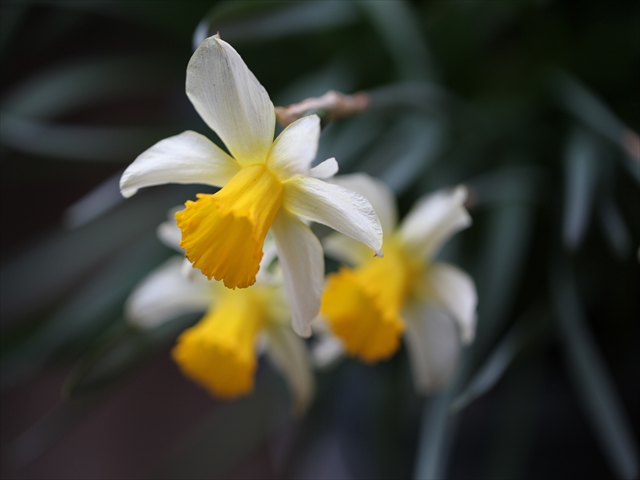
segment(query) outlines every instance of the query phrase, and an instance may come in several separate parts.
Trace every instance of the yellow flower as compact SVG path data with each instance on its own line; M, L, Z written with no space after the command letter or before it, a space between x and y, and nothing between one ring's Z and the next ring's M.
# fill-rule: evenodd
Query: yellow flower
M286 379L294 400L294 409L300 413L306 409L313 396L314 382L304 341L293 332L289 323L290 313L281 283L263 269L255 285L249 289L227 289L219 282L209 281L199 272L190 268L185 270L185 259L174 256L143 280L134 291L125 305L125 313L129 322L140 328L149 329L187 312L206 312L201 320L178 337L172 356L184 375L208 390L214 397L232 399L251 393L253 388L259 350L264 350L271 361ZM161 237L168 245L178 249L176 234L177 227L174 221L163 224L159 230ZM273 262L275 250L271 244L265 251L264 267Z
M396 228L396 210L394 196L384 184L365 175L352 175L334 179L340 184L359 192L371 201L380 219L385 235L385 258L370 258L358 243L339 234L332 234L325 239L324 245L327 253L354 267L343 267L336 273L328 275L321 307L321 315L340 342L340 349L325 344L318 350L321 364L330 360L322 357L322 351L328 351L332 357L341 350L368 363L373 363L390 357L398 350L403 333L409 354L416 386L421 393L442 386L453 372L459 351L459 338L466 344L473 339L476 317L475 311L477 300L474 282L465 272L449 264L431 261L439 248L451 235L470 224L470 218L463 205L467 195L465 187L458 187L450 191L440 191L419 201L400 226ZM458 334L452 319L458 324Z
M141 154L124 172L120 184L122 194L127 198L143 187L167 183L197 183L223 187L216 194L197 194L197 201L186 201L186 208L175 215L182 234L181 244L188 259L210 279L222 280L228 288L244 288L254 284L260 264L265 237L270 230L278 247L285 285L291 306L293 326L298 334L306 337L311 333L309 325L318 313L322 291L324 268L322 247L307 225L301 219L325 224L369 246L376 254L381 255L382 230L370 203L359 194L321 180L335 175L338 168L336 159L329 159L314 168L309 168L316 154L320 132L320 122L317 115L304 117L289 125L274 141L275 119L274 107L267 93L230 44L214 36L207 39L194 52L187 69L186 92L201 117L218 135L229 150L231 156L200 134L190 131L162 140Z

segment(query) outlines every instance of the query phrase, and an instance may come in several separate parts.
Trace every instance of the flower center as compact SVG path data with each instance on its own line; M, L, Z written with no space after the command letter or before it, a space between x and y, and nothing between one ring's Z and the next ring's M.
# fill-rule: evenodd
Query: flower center
M244 168L237 174L216 194L197 194L198 201L186 201L186 210L176 213L177 223L182 232L181 247L185 249L186 257L210 279L223 280L227 288L244 288L254 284L259 268L264 240L274 218L282 203L283 195L282 183L263 165L251 165Z
M389 358L397 351L405 325L401 315L401 311L416 278L416 272L399 247L392 244L384 246L385 258L373 258L356 269L342 268L336 273L329 275L322 300L321 313L330 324L334 333L341 338L348 353L370 363Z
M265 303L263 298L252 289L246 290L225 290L216 303L199 323L183 332L177 339L177 343L171 354L185 375L209 390L215 396L226 398L234 398L249 392L253 389L256 366L256 337L265 322Z

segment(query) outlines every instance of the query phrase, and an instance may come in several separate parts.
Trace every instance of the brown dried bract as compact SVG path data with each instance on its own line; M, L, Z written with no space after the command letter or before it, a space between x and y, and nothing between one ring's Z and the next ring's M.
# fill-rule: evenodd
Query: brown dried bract
M347 95L334 91L329 91L321 97L305 99L301 102L283 107L275 107L276 118L283 126L287 126L300 118L313 112L323 111L323 123L327 123L342 118L364 111L370 105L370 98L368 94L364 92L358 92L351 95Z

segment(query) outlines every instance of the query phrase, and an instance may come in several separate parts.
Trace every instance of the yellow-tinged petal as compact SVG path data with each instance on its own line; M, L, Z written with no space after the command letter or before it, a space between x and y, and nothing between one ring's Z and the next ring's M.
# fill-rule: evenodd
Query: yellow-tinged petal
M197 194L198 200L186 202L186 209L176 213L176 220L182 232L181 246L185 251L186 257L210 279L222 280L228 288L244 288L254 284L260 264L264 240L274 218L283 202L282 185L264 165L252 165L244 168L236 175L216 194Z
M315 114L298 119L286 127L273 143L269 152L267 163L272 170L278 174L281 179L286 179L298 174L308 175L310 166L316 155L320 134L320 118Z
M186 92L188 97L201 117L218 135L227 147L230 153L241 166L265 162L272 143L275 129L275 112L274 107L266 91L253 74L233 47L216 36L212 36L203 41L193 54L187 67Z
M262 328L266 318L265 300L260 291L248 290L225 290L216 304L198 324L182 333L178 338L177 343L171 354L185 375L209 390L215 397L234 398L252 391L254 383L254 376L257 364L256 357L256 336Z
M297 334L303 337L311 336L310 324L317 316L319 312L324 281L324 260L321 244L308 226L294 216L289 213L283 208L276 216L271 230L278 249L279 263L282 270L283 280L291 310L292 327Z
M326 225L367 245L379 256L384 256L381 249L383 239L382 228L370 202L360 194L336 185L328 183L318 179L301 175L296 175L284 183L284 196L283 207L291 213L299 217Z
M120 189L123 197L132 197L140 188L170 183L191 183L221 186L225 184L241 169L237 161L204 136L192 131L186 131L178 135L163 139L139 155L134 162L127 167L120 180Z
M390 187L380 180L363 173L354 173L356 174L341 175L332 179L331 182L342 187L360 194L370 202L380 222L384 235L388 236L392 235L397 225L397 209L395 196Z
M342 268L338 273L329 275L322 301L321 313L331 326L333 331L344 343L347 352L369 363L388 358L397 351L405 325L400 312L415 280L416 273L399 248L385 246L385 258L373 258L358 269Z
M459 186L451 190L439 190L418 200L404 219L400 228L400 234L406 247L417 256L427 260L435 256L442 245L455 233L471 225L472 220L464 205L468 195L467 187Z

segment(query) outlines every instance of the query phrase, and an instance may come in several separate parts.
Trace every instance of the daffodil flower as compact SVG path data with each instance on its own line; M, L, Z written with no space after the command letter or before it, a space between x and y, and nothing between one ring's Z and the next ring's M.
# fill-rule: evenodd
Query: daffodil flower
M230 44L215 36L207 39L195 50L187 69L186 92L197 112L226 145L230 155L200 134L190 131L162 140L141 154L126 170L121 178L120 189L125 198L135 194L139 188L166 183L197 183L223 187L216 194L197 194L197 201L186 201L186 208L175 215L182 234L181 244L188 259L210 279L222 280L227 288L246 287L254 284L260 263L265 236L270 230L277 245L295 331L302 336L311 335L310 324L319 311L324 271L323 252L320 243L302 219L322 223L367 245L381 257L382 230L370 203L360 195L339 186L322 181L337 173L337 162L332 158L311 169L311 163L316 155L320 132L320 121L317 115L304 117L289 125L274 141L275 119L274 107L267 93Z
M381 182L362 174L333 179L342 185L359 192L371 201L381 222L385 237L385 258L370 258L361 245L342 235L335 233L325 238L324 244L326 252L354 268L343 267L336 273L328 275L321 308L321 316L338 340L325 336L315 352L320 363L326 363L343 351L368 363L373 363L390 357L398 350L403 334L411 362L415 385L421 393L441 387L449 378L455 367L461 343L471 343L475 333L477 295L474 283L469 275L453 265L432 260L444 242L456 232L470 225L471 219L463 205L467 195L465 187L437 192L418 201L400 226L396 227L397 215L394 194Z
M253 389L258 355L263 350L273 364L284 376L293 395L295 412L303 413L313 396L314 381L306 347L303 340L291 330L289 309L281 283L263 268L255 285L249 289L226 289L221 282L211 281L195 269L185 270L185 258L175 256L171 258L141 281L125 304L125 313L129 322L142 329L153 328L171 319L188 312L206 312L202 319L194 326L184 331L178 338L171 355L184 375L205 388L215 397L231 399L250 393ZM178 249L179 232L174 221L163 224L159 229L160 236L167 245ZM275 258L275 248L265 248L264 267Z

